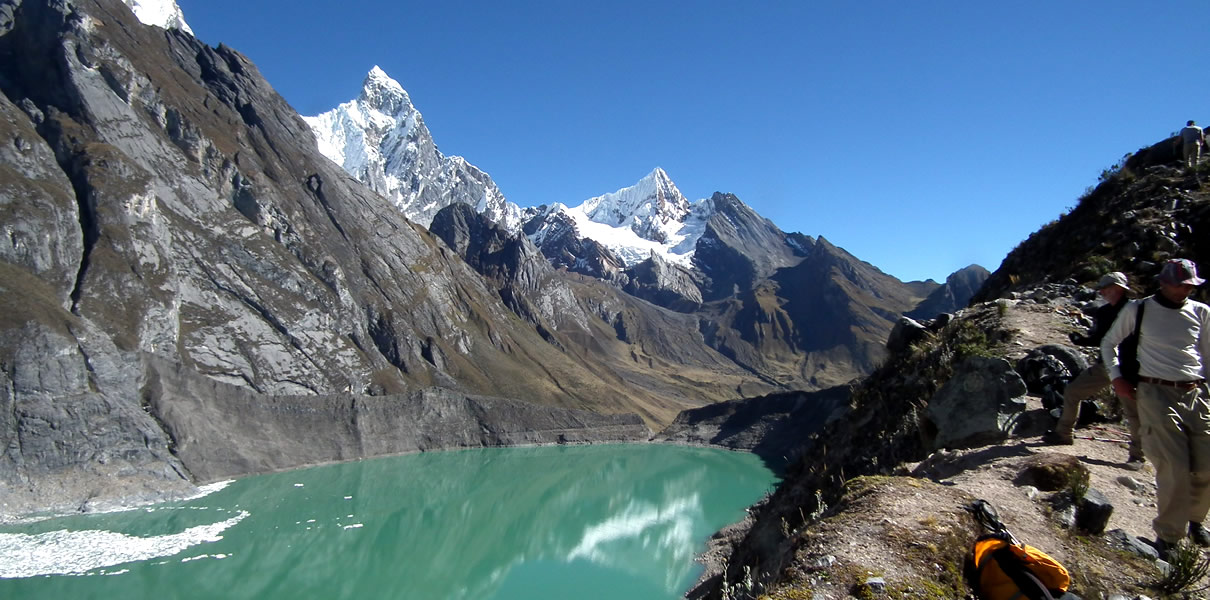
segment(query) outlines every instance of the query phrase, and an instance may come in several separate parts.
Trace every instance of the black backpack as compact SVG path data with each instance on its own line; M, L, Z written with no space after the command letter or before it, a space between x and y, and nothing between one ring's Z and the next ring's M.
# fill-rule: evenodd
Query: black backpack
M1126 337L1118 347L1119 355L1119 366L1122 377L1128 381L1132 386L1138 386L1140 379L1140 363L1138 359L1138 346L1140 338L1140 330L1147 298L1140 301L1136 316L1136 322L1133 334Z

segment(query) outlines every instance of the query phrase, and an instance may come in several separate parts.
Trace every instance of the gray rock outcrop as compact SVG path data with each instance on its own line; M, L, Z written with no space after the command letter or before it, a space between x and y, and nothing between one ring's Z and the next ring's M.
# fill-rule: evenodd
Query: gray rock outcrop
M647 259L626 270L628 279L623 289L632 295L649 301L657 305L683 312L695 311L702 305L702 294L695 281L693 272L679 265L670 263L654 253Z
M834 387L823 391L785 393L718 403L697 409L684 410L669 426L654 436L653 441L707 445L753 452L771 464L783 466L797 459L810 436L835 419L843 418L848 409L849 391L847 387Z
M954 374L937 392L929 402L924 414L937 432L932 443L935 449L950 448L967 448L997 442L1007 438L1018 415L1024 411L1026 386L1007 360L997 358L971 357L956 365Z
M888 350L893 353L904 351L912 344L926 338L930 331L925 326L910 318L905 316L900 318L892 329L886 344Z

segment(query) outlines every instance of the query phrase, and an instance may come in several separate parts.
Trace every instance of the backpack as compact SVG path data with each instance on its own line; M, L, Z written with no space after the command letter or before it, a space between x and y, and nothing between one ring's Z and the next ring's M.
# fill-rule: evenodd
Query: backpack
M984 500L978 500L965 508L990 532L977 538L967 559L966 577L977 598L984 600L1079 600L1078 596L1067 592L1070 582L1070 574L1062 564L1045 553L1016 539L1000 520L994 508Z
M1140 301L1136 317L1136 322L1133 334L1125 338L1118 347L1119 353L1119 367L1122 377L1128 381L1132 386L1138 386L1140 379L1140 365L1137 354L1141 328L1146 302L1146 298Z
M1065 567L1047 554L1029 545L1017 543L1000 533L992 533L978 537L972 548L973 576L972 587L980 600L1010 600L1016 598L1035 600L1057 600L1064 597L1070 583L1070 575Z

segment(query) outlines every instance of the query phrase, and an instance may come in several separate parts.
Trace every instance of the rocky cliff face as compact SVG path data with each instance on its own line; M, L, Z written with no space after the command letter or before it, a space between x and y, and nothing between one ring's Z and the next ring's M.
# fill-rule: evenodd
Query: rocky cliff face
M507 399L468 395L441 388L418 389L406 395L350 396L345 394L266 397L201 376L183 366L150 358L145 395L148 411L166 424L174 442L173 450L199 483L314 464L417 451L462 447L648 440L650 432L638 415L606 415L589 411L570 410Z
M295 397L403 398L430 385L605 413L640 412L653 422L670 420L681 408L733 396L749 374L692 338L697 324L667 322L680 316L644 313L593 286L572 304L550 294L526 299L541 326L519 317L494 280L483 277L437 237L405 219L399 210L318 153L310 129L271 88L247 59L229 47L207 48L184 32L142 26L118 0L62 2L0 2L0 203L6 242L0 245L4 313L0 321L0 493L11 509L106 496L189 488L191 465L176 454L180 412L155 412L149 390L148 356L244 392L260 403ZM541 287L533 272L522 269L507 273L515 290Z

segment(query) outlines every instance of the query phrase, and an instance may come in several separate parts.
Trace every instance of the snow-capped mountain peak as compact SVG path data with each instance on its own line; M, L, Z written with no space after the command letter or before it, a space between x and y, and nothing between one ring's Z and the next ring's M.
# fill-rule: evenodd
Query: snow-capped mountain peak
M363 83L363 87L358 99L363 105L374 108L387 115L398 116L402 113L415 111L409 96L401 85L389 76L376 64L368 73Z
M508 202L488 175L459 157L446 157L438 149L421 115L402 86L377 65L367 73L359 97L320 115L304 118L315 134L320 151L366 185L389 199L410 219L428 227L438 210L456 202L470 204L490 219L513 231L519 230L521 210L517 205Z
M182 11L174 0L122 0L133 12L142 24L156 26L166 29L178 29L192 35L192 30L185 21Z
M610 250L629 267L655 254L669 262L689 266L697 243L704 231L706 222L713 213L709 199L690 203L663 169L658 167L632 186L586 200L577 206L569 207L559 204L547 208L541 227L527 226L531 239L542 248L548 240L562 240L568 238L560 229L573 225L577 237L590 239Z
M617 227L628 227L642 238L663 242L684 219L691 205L662 168L657 167L633 186L587 200L582 205L583 212L594 221Z

